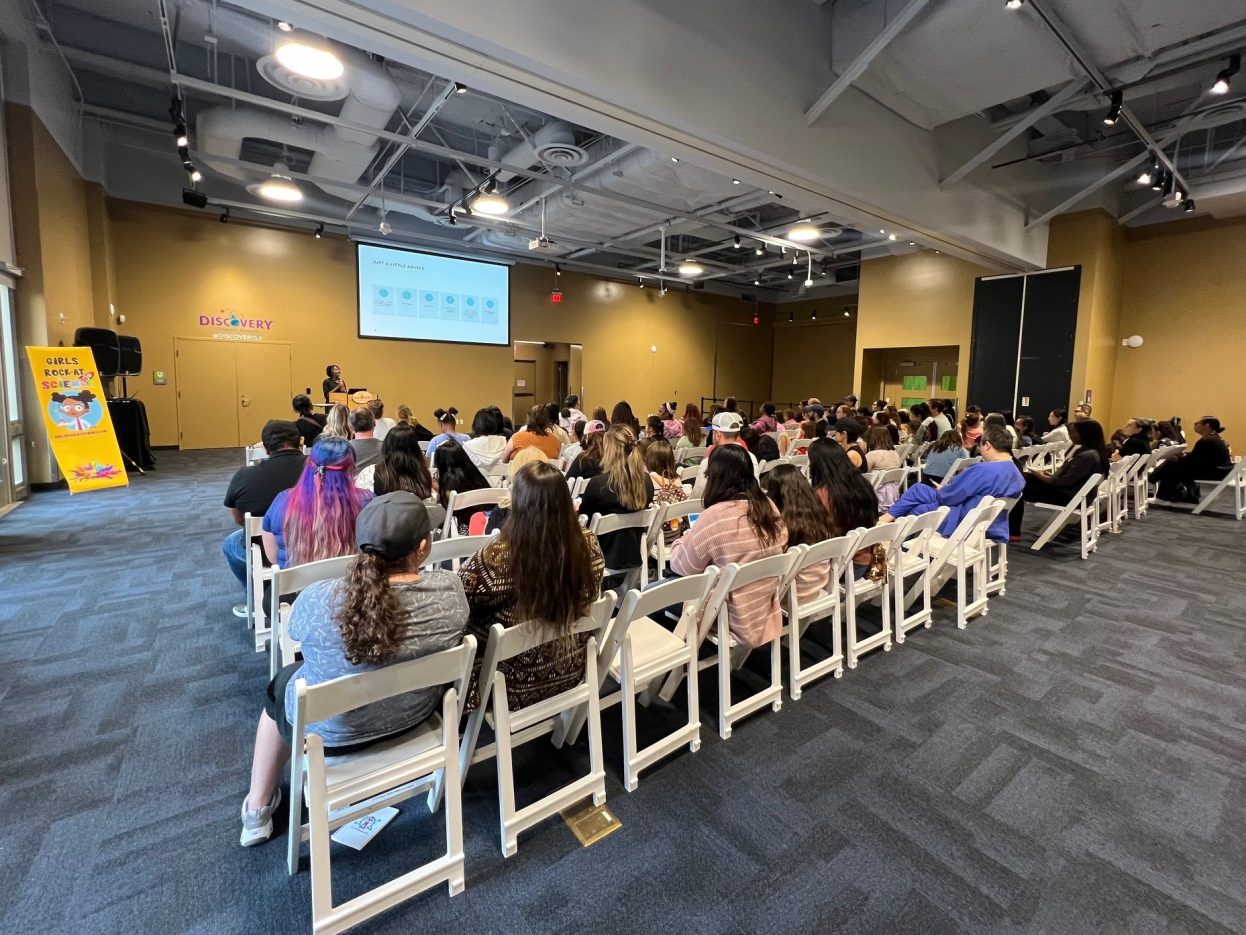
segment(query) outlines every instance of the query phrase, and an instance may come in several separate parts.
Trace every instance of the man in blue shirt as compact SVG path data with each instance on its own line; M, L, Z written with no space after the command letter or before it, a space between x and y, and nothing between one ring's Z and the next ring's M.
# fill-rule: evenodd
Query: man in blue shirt
M909 515L918 515L934 511L941 506L949 506L949 513L937 531L941 536L949 537L969 511L979 505L983 497L1002 498L1020 497L1026 485L1011 456L1012 438L1004 426L986 425L979 443L982 460L961 471L945 484L935 487L917 483L908 489L879 521L884 523ZM988 528L987 536L994 542L1005 543L1009 540L1008 513L1002 512Z

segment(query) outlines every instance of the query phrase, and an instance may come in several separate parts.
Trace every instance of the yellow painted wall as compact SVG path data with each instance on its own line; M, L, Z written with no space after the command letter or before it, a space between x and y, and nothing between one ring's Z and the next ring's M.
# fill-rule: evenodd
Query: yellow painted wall
M959 347L958 370L962 380L967 378L971 345L975 279L993 272L953 257L924 251L903 256L880 258L863 262L861 270L853 386L861 396L863 373L863 353L865 349L952 346Z
M1242 393L1246 368L1246 218L1220 222L1184 219L1130 233L1124 243L1121 283L1121 314L1116 345L1116 369L1110 423L1115 428L1131 417L1168 418L1178 414L1189 428L1201 416L1214 415L1228 426L1226 440L1238 439L1238 450L1246 436L1242 413ZM1136 350L1120 346L1119 339L1134 334L1143 336L1145 344Z
M772 399L778 402L798 402L812 396L827 402L841 398L857 385L853 378L856 353L856 296L838 296L825 299L788 303L775 308L772 392ZM810 318L815 309L819 318L815 321ZM842 311L850 309L850 316L845 318Z
M215 215L111 200L109 209L118 312L127 314L125 331L143 340L144 375L131 383L147 402L153 445L176 444L176 374L173 359L173 337L209 335L221 329L199 327L198 318L228 309L245 319L273 319L265 339L292 342L295 392L310 385L317 396L326 363L338 363L350 385L366 385L387 402L387 412L406 402L423 418L438 406L455 405L468 420L477 407L493 403L511 409L512 349L357 338L354 249L345 239L235 223L219 224ZM748 324L749 354L739 354L735 331L718 370L719 381L741 396L754 391L763 399L769 391L770 313L764 309L760 326L751 326L753 307L730 297L672 291L660 299L656 291L565 271L559 282L565 298L558 306L548 300L554 276L548 268L517 264L511 274L512 339L583 344L583 408L610 407L625 397L640 416L654 411L661 399L695 400L714 391L716 336L728 323ZM168 386L153 386L151 374L157 368L169 374ZM213 387L193 387L182 391L213 392Z

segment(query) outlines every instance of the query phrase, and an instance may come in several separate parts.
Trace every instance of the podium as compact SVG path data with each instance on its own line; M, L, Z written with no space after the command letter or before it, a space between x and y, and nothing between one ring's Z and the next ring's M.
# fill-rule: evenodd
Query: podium
M368 402L375 398L368 390L358 390L354 393L334 392L329 393L329 405L340 404L346 406L349 412L357 409L366 408Z

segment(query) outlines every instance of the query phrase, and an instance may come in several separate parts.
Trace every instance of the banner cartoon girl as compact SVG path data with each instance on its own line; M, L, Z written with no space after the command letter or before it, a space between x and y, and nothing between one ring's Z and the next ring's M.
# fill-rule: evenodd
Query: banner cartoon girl
M99 411L91 413L91 406L97 397L89 390L83 390L76 394L63 394L55 392L51 394L50 411L53 419L61 426L73 431L80 431L91 428L99 421Z

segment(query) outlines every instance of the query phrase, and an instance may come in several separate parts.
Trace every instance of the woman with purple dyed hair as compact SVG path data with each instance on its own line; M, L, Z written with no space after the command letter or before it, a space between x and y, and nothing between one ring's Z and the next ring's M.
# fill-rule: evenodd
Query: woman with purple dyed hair
M371 492L357 488L354 483L355 457L348 441L339 438L321 437L312 447L299 480L294 487L278 494L263 519L263 539L266 556L277 566L283 568L328 558L352 554L356 551L355 522L360 510L374 497Z

